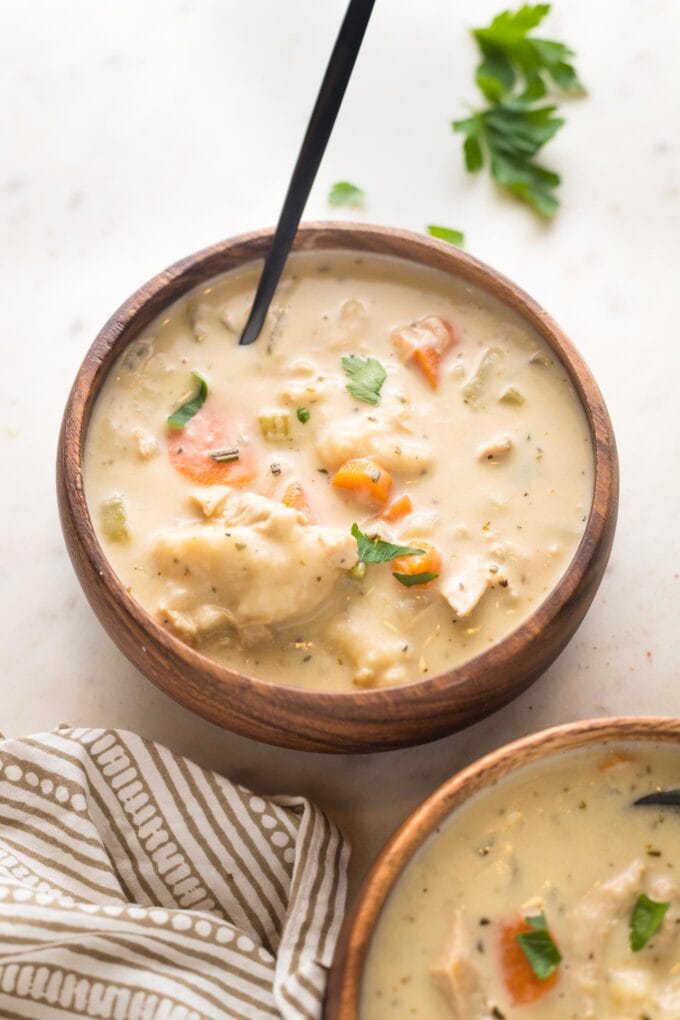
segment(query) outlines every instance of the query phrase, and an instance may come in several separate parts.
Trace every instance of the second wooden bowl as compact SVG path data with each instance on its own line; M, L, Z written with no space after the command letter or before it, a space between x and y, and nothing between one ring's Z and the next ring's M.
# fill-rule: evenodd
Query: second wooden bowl
M573 723L542 731L504 746L465 768L443 784L405 821L380 854L364 880L342 927L329 977L324 1020L360 1020L360 997L363 974L369 948L384 905L403 872L425 842L446 819L469 798L524 765L549 758L569 750L616 741L664 742L677 744L680 755L680 718L646 717L617 717Z
M615 530L618 493L617 456L611 424L599 390L582 358L550 317L516 285L453 246L394 229L353 224L319 223L301 226L294 246L296 250L353 250L400 257L444 272L479 287L521 316L539 334L565 366L586 412L594 454L594 498L581 543L562 579L524 624L484 653L446 673L399 687L344 693L315 692L266 682L222 667L176 639L141 607L114 573L96 537L86 503L83 486L83 455L89 418L104 378L123 350L165 307L210 278L265 256L271 241L271 230L240 236L188 257L154 277L127 300L101 330L79 370L64 413L58 452L58 494L61 520L69 553L86 595L105 628L124 653L145 676L177 701L213 722L247 736L284 746L315 751L368 752L436 739L481 718L510 701L545 671L569 640L586 613L604 573Z

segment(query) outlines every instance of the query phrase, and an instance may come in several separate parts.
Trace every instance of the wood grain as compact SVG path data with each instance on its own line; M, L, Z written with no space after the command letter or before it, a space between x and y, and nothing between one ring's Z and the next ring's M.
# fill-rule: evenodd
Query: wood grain
M67 547L80 582L99 620L125 655L151 681L187 708L237 733L282 746L315 751L366 752L409 745L439 738L483 717L513 699L544 672L573 635L586 612L602 578L613 542L618 502L618 468L614 435L602 396L583 359L545 311L513 283L455 247L433 239L393 229L348 223L312 223L301 226L293 250L353 250L406 258L466 280L507 305L535 329L565 365L586 411L594 453L594 499L582 540L561 582L522 626L482 654L449 672L402 687L344 693L315 692L263 682L216 664L170 635L132 598L112 570L96 538L84 496L82 467L85 438L92 407L107 373L122 351L164 308L209 278L265 255L272 236L271 229L243 235L187 257L156 276L134 293L100 330L77 375L64 413L58 450L57 479L60 515Z
M680 745L680 718L644 717L618 717L610 719L588 720L542 731L502 747L462 770L437 789L399 828L377 858L363 882L342 927L327 985L324 1020L360 1020L359 1000L363 970L371 940L385 902L398 879L423 843L451 813L473 795L519 767L553 756L567 750L616 741L666 742Z

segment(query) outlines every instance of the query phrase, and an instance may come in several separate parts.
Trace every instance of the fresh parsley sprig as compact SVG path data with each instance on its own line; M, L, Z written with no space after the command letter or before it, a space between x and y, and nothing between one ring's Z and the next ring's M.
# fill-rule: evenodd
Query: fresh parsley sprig
M546 218L551 218L560 206L554 192L562 180L557 173L533 161L540 148L565 124L564 118L554 116L556 106L546 106L530 109L519 101L500 102L487 110L453 123L454 130L465 134L464 153L466 167L469 172L476 172L488 161L491 173L496 182Z
M489 102L496 103L518 93L523 100L534 101L543 98L551 86L563 91L584 92L570 58L574 56L573 51L563 43L529 36L530 32L540 24L550 11L551 4L522 5L515 13L507 10L497 15L488 26L471 30L483 58L476 70L476 84Z
M442 240L459 247L463 247L465 242L465 238L463 233L456 229L434 224L429 224L426 228L428 234L437 239Z
M541 981L545 981L555 972L562 959L561 955L549 931L544 912L537 915L524 918L531 930L516 935L516 939L534 974Z
M422 554L423 550L411 547L398 545L384 541L376 537L371 537L360 530L357 523L353 523L350 534L357 540L358 554L358 563L373 564L389 562L401 556Z
M663 923L666 914L670 906L670 902L657 902L649 898L646 894L642 893L637 900L629 921L629 943L633 952L639 952L659 930Z
M359 208L364 205L365 197L364 191L359 187L347 181L339 181L332 185L328 195L328 204L335 207L346 206L353 208Z
M514 12L507 10L496 16L488 26L471 30L483 58L476 70L476 84L490 105L486 109L452 122L453 131L464 134L464 157L467 170L474 173L487 164L495 181L545 218L553 217L559 205L555 192L560 183L559 174L535 161L537 154L564 124L564 119L556 115L556 104L538 105L550 88L573 94L584 92L570 59L574 54L564 43L528 36L543 20L550 10L550 4L525 5Z
M363 359L354 355L350 355L342 357L342 363L345 373L350 379L345 387L355 398L374 405L378 404L380 400L380 390L386 378L386 371L382 365L377 359L370 357Z
M415 574L409 574L393 572L393 577L403 585L409 587L419 585L425 585L438 578L439 574L435 572L426 571Z

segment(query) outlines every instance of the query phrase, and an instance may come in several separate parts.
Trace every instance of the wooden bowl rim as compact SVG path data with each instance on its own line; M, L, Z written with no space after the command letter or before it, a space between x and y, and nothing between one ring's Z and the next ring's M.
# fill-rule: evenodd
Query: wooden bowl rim
M188 672L200 672L213 690L234 701L248 687L272 715L259 721L266 726L285 702L285 713L303 718L321 710L342 719L384 719L387 700L395 722L409 718L420 709L421 719L429 696L455 689L458 698L467 693L478 699L485 694L486 676L491 676L512 656L519 657L532 641L532 631L541 631L556 620L580 588L616 515L618 495L618 467L615 439L604 401L586 363L560 328L536 301L497 271L452 245L404 230L352 222L317 221L301 224L292 250L353 251L363 255L388 255L437 269L473 284L526 321L555 353L571 379L585 413L591 437L594 462L593 498L583 536L562 577L530 616L513 631L475 657L446 672L395 687L353 692L312 690L274 683L228 669L189 647L161 626L128 592L112 568L96 536L84 494L82 460L90 412L104 380L119 354L164 308L163 294L182 280L182 289L172 295L173 302L212 277L255 261L266 253L274 229L270 228L236 236L181 259L137 289L104 324L81 363L64 411L58 459L58 482L62 518L69 516L97 584L113 593L118 615L128 617L157 647L164 647ZM185 706L211 719L211 712L194 704L194 698L174 684L150 679ZM297 734L289 728L290 742L284 725L271 742L298 747ZM484 714L511 700L528 684L509 686L503 701L497 699ZM232 728L250 736L248 720ZM388 740L375 742L372 750L396 745ZM216 270L215 263L226 260L227 264ZM357 234L366 247L357 247ZM247 257L237 255L245 248Z
M594 744L623 743L680 743L680 717L664 716L617 716L584 720L558 725L529 734L495 749L456 772L429 795L401 824L378 854L361 884L343 924L330 972L324 1020L358 1020L361 985L370 944L386 902L404 871L438 826L449 819L470 797L494 785L498 780L527 765Z

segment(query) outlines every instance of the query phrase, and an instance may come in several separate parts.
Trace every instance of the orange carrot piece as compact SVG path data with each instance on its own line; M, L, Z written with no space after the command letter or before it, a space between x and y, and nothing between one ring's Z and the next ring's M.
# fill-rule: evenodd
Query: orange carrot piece
M380 515L381 519L390 522L397 522L412 512L413 508L412 502L409 495L403 495L391 503Z
M392 488L392 479L391 474L370 459L358 458L346 461L338 470L332 480L333 485L337 488L346 490L355 497L358 501L369 504L382 504L387 502Z
M304 490L301 484L295 481L288 485L283 497L283 503L287 506L296 510L306 517L309 522L312 518L312 513Z
M439 373L442 356L440 352L433 347L423 346L415 350L413 357L415 363L432 389L436 389L439 381Z
M403 360L408 363L411 359L433 389L437 387L439 378L439 370L442 358L458 339L453 326L449 321L438 316L429 316L407 327L393 331L392 342Z
M429 573L439 574L441 570L441 556L437 549L428 543L415 539L409 539L408 545L414 548L421 549L422 553L402 556L392 560L391 567L393 572L410 576ZM432 582L425 582L424 586Z
M521 947L517 941L517 936L532 931L531 926L522 918L521 920L503 926L500 935L500 956L502 977L505 988L514 1005L523 1005L536 1001L552 989L559 977L558 970L545 980L540 980L534 973Z
M222 416L202 409L183 428L169 430L167 438L169 459L175 469L191 480L204 485L244 483L252 479L257 471L252 447L238 445L237 438L240 430ZM238 448L238 460L217 462L209 455L218 451Z

